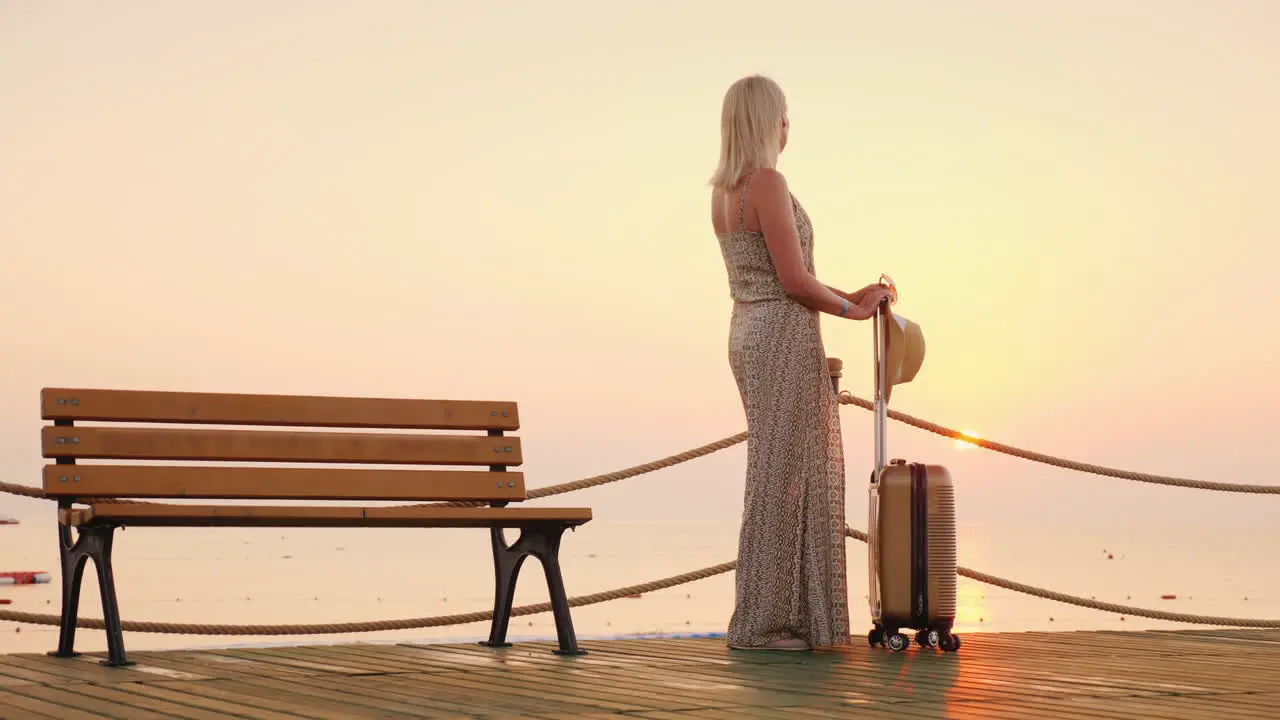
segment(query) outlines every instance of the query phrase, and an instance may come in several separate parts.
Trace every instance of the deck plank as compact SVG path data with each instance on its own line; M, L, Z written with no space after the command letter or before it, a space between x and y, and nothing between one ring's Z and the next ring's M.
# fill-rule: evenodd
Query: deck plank
M0 717L248 719L265 720L387 718L663 718L683 720L791 716L799 718L849 714L870 718L955 718L959 720L1010 720L1033 717L1091 720L1147 720L1151 718L1270 718L1280 709L1280 632L1201 629L1182 631L968 634L958 655L914 648L902 654L869 648L861 639L838 651L807 653L729 651L721 638L583 640L588 655L570 658L554 656L552 642L532 642L498 650L474 644L370 643L136 652L132 668L98 666L99 653L67 660L34 654L0 655Z
M332 679L310 678L294 681L288 681L266 678L240 681L246 692L253 695L264 694L275 697L301 695L307 697L313 706L319 708L335 708L368 716L385 717L440 717L452 707L454 716L466 716L470 714L462 703L449 703L438 698L409 698L386 692L377 683L368 681L353 687L347 682L348 678L336 676Z
M76 692L101 702L104 706L140 708L144 710L162 712L164 717L181 718L185 720L218 720L227 716L222 714L165 700L153 698L143 694L131 693L117 687L110 687L85 683L77 686Z
M106 716L77 710L16 693L0 690L0 710L16 718L49 718L73 720L100 720Z

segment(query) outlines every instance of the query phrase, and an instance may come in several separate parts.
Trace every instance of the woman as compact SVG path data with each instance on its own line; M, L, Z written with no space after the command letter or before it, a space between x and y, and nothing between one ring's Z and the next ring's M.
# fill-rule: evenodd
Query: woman
M748 448L745 499L736 573L736 606L728 627L730 648L799 650L850 643L844 533L844 466L838 403L830 383L818 312L855 320L869 319L889 291L876 283L849 294L824 285L814 276L812 224L775 165L788 140L789 125L785 97L777 84L766 77L750 76L733 83L724 99L721 122L722 139L719 164L712 179L712 221L726 266L733 305L728 356L747 416Z

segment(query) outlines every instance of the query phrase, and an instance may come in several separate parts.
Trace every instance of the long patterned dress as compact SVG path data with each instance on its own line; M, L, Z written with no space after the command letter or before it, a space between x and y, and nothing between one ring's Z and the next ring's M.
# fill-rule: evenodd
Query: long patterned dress
M739 647L762 646L784 638L800 638L814 647L849 644L849 623L845 550L845 473L838 402L831 386L819 322L819 313L789 298L783 290L762 233L745 230L743 211L751 178L746 179L739 202L737 230L717 234L727 270L733 306L729 343L730 363L747 416L748 456L736 578L736 606L729 624L727 643ZM808 215L793 194L792 201L805 267L813 273L813 229Z

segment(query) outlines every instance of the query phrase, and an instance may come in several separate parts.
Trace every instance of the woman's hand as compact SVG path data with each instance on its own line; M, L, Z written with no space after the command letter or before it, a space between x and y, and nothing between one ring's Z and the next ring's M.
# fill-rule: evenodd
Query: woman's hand
M887 292L889 297L892 297L893 291L884 284L877 282L868 285L858 290L848 294L839 293L851 301L850 302L857 304L862 304L864 296L868 293L882 291Z
M856 303L862 314L869 318L874 315L878 307L883 301L892 297L892 290L885 286L879 284L875 284L858 291L861 296Z
M880 303L886 298L892 298L894 290L877 282L851 293L846 293L830 286L826 286L831 292L848 302L848 310L843 312L837 310L834 314L854 320L867 320L874 316Z
M868 285L852 293L853 299L857 302L861 302L863 296L870 292L882 289L886 287L877 282Z

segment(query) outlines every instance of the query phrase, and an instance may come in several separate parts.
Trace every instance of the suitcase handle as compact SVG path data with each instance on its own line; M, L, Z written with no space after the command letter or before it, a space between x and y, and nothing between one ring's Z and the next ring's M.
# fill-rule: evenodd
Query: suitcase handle
M869 573L868 596L871 614L874 622L878 624L881 620L882 604L878 580L879 574L879 498L878 487L880 476L887 463L886 425L887 421L887 371L885 365L887 354L888 333L887 322L890 315L890 307L897 302L898 296L896 285L889 275L881 273L878 283L890 290L890 295L878 305L873 320L873 333L874 413L875 468L871 476L868 500L868 569Z
M894 282L891 277L882 272L877 283L890 290L891 295L890 304L896 304L898 297L898 293Z
M873 413L874 417L875 467L877 479L880 472L886 465L887 384L887 370L885 364L887 356L889 306L892 299L886 298L878 306L873 319L873 355L874 387Z

